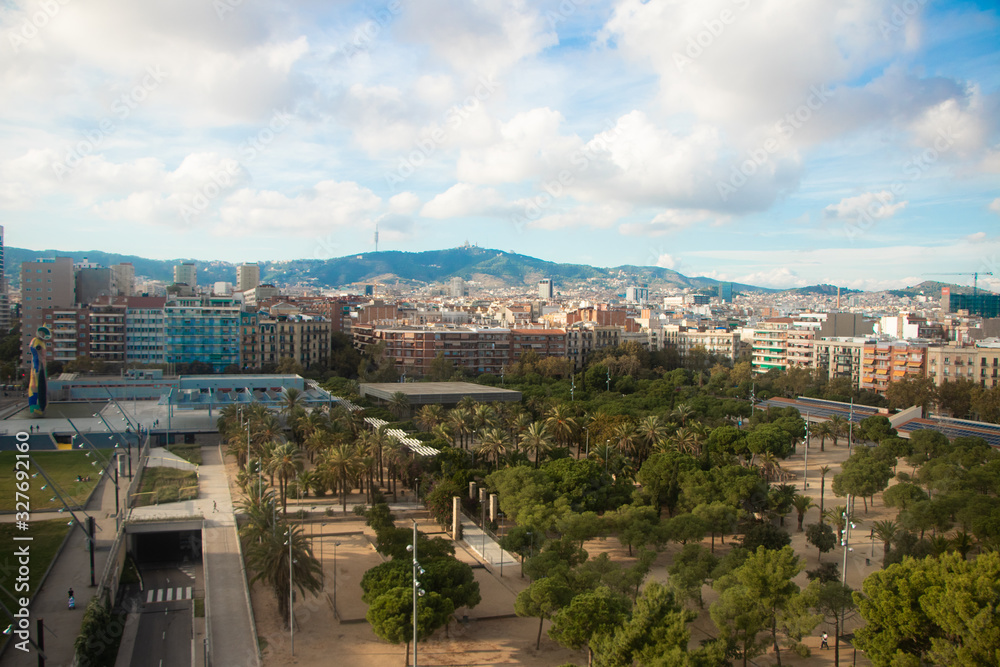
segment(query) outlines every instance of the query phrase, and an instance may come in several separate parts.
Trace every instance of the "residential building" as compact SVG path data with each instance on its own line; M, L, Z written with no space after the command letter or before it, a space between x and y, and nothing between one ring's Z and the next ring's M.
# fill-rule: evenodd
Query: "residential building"
M111 266L112 278L112 293L116 296L128 297L135 295L135 270L133 264L129 262L125 262Z
M561 329L552 329L531 328L527 329L511 329L510 362L517 362L526 351L532 350L541 358L552 356L559 357L566 357L566 331Z
M1000 384L1000 338L989 338L976 343L977 353L977 366L975 378L983 388L990 388Z
M738 356L740 336L739 332L720 329L699 330L689 329L681 329L674 340L678 353L682 359L686 358L694 348L700 348L707 354L725 359L734 364Z
M566 350L565 355L572 363L574 371L580 371L585 367L591 353L595 350L606 347L613 347L620 344L624 329L617 326L604 326L589 322L576 322L566 327Z
M40 312L43 323L48 326L52 334L52 339L47 343L46 362L51 363L56 362L65 363L86 355L88 347L87 332L87 310L70 306L57 308L42 308Z
M87 318L89 346L86 351L87 356L111 364L122 365L126 358L126 345L125 324L127 307L125 298L113 299L109 297L90 305Z
M891 383L907 377L921 377L926 375L928 346L926 341L873 341L865 343L862 352L860 389L884 394Z
M833 337L819 339L814 342L814 348L813 367L824 371L829 379L841 377L850 379L852 387L856 388L860 386L862 352L866 343L874 342L873 338L855 337Z
M465 281L460 277L455 276L449 280L448 296L455 298L460 298L466 295Z
M256 288L260 283L260 266L256 263L245 263L237 266L236 290L242 292Z
M772 369L784 370L788 368L787 352L788 344L788 333L793 321L789 318L772 318L761 323L753 329L752 348L752 372L766 372Z
M230 365L238 365L240 361L240 306L230 297L202 296L198 297L171 297L164 306L165 359L168 364L199 362L211 364L215 372L221 372Z
M718 296L723 303L733 303L733 284L730 282L720 282L718 285Z
M175 284L185 284L193 288L197 288L197 267L195 263L189 262L176 265L173 267L173 280Z
M153 296L133 296L126 299L127 306L125 314L125 360L127 364L166 364L166 341L165 312L166 298Z
M429 372L431 363L439 353L458 368L477 373L501 374L511 361L511 330L503 328L439 325L422 326L356 324L351 332L357 349L364 349L369 345L383 342L386 347L386 353L394 359L401 373L423 375Z
M545 278L538 281L538 298L544 300L551 300L554 296L554 286L551 279Z
M647 303L649 296L649 289L645 286L632 286L627 288L625 298L627 302L642 305Z
M314 366L324 366L328 363L331 347L331 322L322 316L297 314L288 316L266 317L245 312L240 314L241 345L240 362L243 368L255 368L260 369L280 363L283 358L291 358L307 370Z
M74 278L75 282L75 302L82 305L90 304L100 299L112 296L114 292L112 285L112 270L104 267L87 267L76 270Z
M22 323L21 334L22 366L29 367L31 360L29 345L37 330L45 321L42 310L46 308L73 308L75 303L75 287L72 259L68 257L41 258L32 262L22 262L20 274Z

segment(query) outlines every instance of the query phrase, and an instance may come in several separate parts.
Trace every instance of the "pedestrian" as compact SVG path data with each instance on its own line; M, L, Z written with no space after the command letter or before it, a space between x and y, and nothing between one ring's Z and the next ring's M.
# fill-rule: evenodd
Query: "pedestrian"
M72 588L69 588L68 592L68 596L69 598L73 598L74 596L74 592Z
M213 500L213 512L217 512L217 502Z
M825 630L821 636L821 649L829 649L828 642L828 634Z

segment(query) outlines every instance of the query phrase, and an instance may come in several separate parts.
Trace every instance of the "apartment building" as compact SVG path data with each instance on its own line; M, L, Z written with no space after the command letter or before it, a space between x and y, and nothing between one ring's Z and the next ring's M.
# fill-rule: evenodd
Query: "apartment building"
M811 367L814 363L814 346L818 328L814 323L806 322L800 323L790 318L772 318L759 323L753 330L751 344L752 366L754 372L766 372L772 369L786 370L792 367Z
M676 338L676 348L680 357L686 358L690 351L696 348L703 348L707 354L727 359L730 363L735 363L739 353L740 334L736 331L729 331L720 329L708 330L698 330L681 328L678 332Z
M26 369L31 364L30 341L35 335L37 328L46 322L43 312L45 308L73 308L75 303L75 286L72 259L68 257L41 258L32 262L22 262L20 274L22 319L21 336L22 364Z
M543 358L551 356L566 357L566 331L561 329L511 329L511 362L517 362L526 351L531 350Z
M976 343L976 348L978 352L975 379L982 387L989 388L1000 385L1000 338L989 338Z
M195 263L186 262L178 265L175 265L173 269L173 282L176 284L185 284L193 288L197 288L197 267Z
M87 350L87 355L96 360L103 361L110 364L123 364L126 358L126 345L125 324L127 308L125 299L106 298L104 303L92 304L88 311L88 336L89 346Z
M861 359L865 343L874 343L874 339L861 337L835 337L833 338L823 338L814 342L813 367L821 370L827 375L828 379L841 378L849 378L853 387L860 387L861 378Z
M240 313L241 344L240 351L240 363L243 368L261 368L277 364L284 358L290 358L306 369L328 363L331 347L331 322L322 316L301 314L275 317L262 317L257 314Z
M895 341L866 342L862 351L860 389L884 394L891 383L907 377L921 377L927 374L927 365L928 345L926 341Z
M138 297L134 296L127 299L127 306L125 314L125 360L127 364L166 364L166 344L165 313L166 297Z
M258 264L254 263L245 263L237 266L237 271L236 290L241 292L256 288L260 283L260 268Z
M198 297L176 297L168 299L164 308L164 350L166 364L201 362L211 364L215 372L222 372L227 366L240 364L240 306L230 297L202 296Z
M40 314L42 322L51 329L52 337L47 346L46 359L47 363L59 362L64 364L87 354L88 342L87 309L73 307L63 308L42 308Z
M356 348L363 349L372 344L385 343L387 354L396 360L397 368L408 374L423 375L429 372L431 363L439 352L457 367L476 373L501 374L513 360L511 350L511 329L501 328L438 325L424 326L357 324L352 331Z
M135 272L134 265L128 261L111 266L112 291L114 295L126 297L132 296L135 292Z
M620 344L624 331L622 327L597 325L592 322L578 322L568 326L565 331L566 341L565 356L572 362L574 371L579 371L584 368L591 353L595 350L609 346L613 347Z
M979 371L978 367L979 350L975 347L950 344L949 345L929 346L926 351L927 361L927 376L933 380L937 386L947 382L963 379L978 381Z
M4 262L4 227L0 224L0 332L7 333L11 327L11 317L10 306L7 291L7 282L5 277Z

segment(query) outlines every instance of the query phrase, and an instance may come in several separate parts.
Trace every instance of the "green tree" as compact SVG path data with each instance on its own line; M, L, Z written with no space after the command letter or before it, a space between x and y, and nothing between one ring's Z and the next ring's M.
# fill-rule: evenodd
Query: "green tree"
M588 666L593 664L592 638L598 633L621 625L626 618L631 606L628 598L606 587L602 586L594 590L585 592L573 597L570 603L558 611L552 619L552 626L549 631L549 636L558 643L572 649L578 649L586 646L588 650Z
M519 593L515 601L515 614L522 617L539 617L539 626L536 641L536 650L540 649L540 642L544 620L553 616L563 607L570 603L574 593L563 577L553 576L536 580L527 588Z
M291 557L292 585L301 593L309 592L314 594L321 590L321 565L312 553L310 540L301 527L289 524L279 524L274 531L260 535L260 541L249 543L246 552L247 567L253 574L250 580L250 584L262 581L269 585L276 598L282 619L287 624L290 618L289 599L290 584L289 579L290 572L289 559ZM292 542L290 550L288 543L289 538Z
M697 542L703 539L708 529L705 523L697 516L692 513L680 514L668 520L664 526L665 535L669 540L686 545L688 541L693 541Z
M668 571L670 575L669 584L679 598L683 600L692 600L698 603L699 608L703 607L702 587L712 578L713 573L718 566L719 560L711 553L699 544L688 544L683 546L680 552L675 557Z
M858 426L854 429L855 438L871 442L877 443L889 437L898 435L896 430L892 427L888 417L880 415L873 415L862 420Z
M797 513L797 526L798 532L803 532L803 522L806 512L810 509L817 506L812 501L812 497L799 494L794 494L792 501L792 505Z
M454 363L445 357L444 352L439 351L435 357L431 362L428 369L428 377L431 381L442 382L449 380L455 375L456 369Z
M833 492L839 496L851 495L862 497L866 514L868 509L868 498L885 489L892 476L892 471L889 464L875 456L869 448L859 448L843 463L841 473L834 476L832 486Z
M760 546L770 550L779 550L791 543L791 537L785 530L766 522L759 522L752 525L746 530L743 536L741 546L751 552L755 552Z
M623 624L599 633L591 643L594 653L594 665L601 667L626 667L635 664L652 665L687 664L690 633L686 625L697 616L692 612L682 609L669 589L656 582L650 582L638 598L631 615Z
M747 446L754 458L769 453L780 459L786 458L792 452L792 440L787 431L775 424L760 424L747 434Z
M711 536L711 550L714 554L714 541L717 534L724 545L724 535L730 533L735 529L737 520L737 511L730 506L720 501L715 501L711 503L702 503L695 507L692 513L702 521Z
M409 664L409 654L410 642L413 636L413 599L411 586L393 588L376 598L369 607L366 617L376 635L393 644L406 643L405 664ZM430 637L437 629L446 625L454 611L451 601L434 591L428 591L425 595L418 598L417 611L417 641Z
M536 469L539 464L539 460L541 455L548 452L552 445L552 437L544 423L535 421L529 426L521 436L520 443L521 447L529 456L533 454Z
M882 541L883 545L883 559L882 564L885 568L890 552L891 544L900 531L899 524L893 520L883 520L873 522L872 527L873 533L875 537Z
M896 409L906 409L913 406L921 406L925 416L927 409L936 396L937 390L934 380L928 377L905 377L899 380L891 382L886 390L885 395L890 407Z
M633 546L637 548L662 541L662 533L659 519L654 508L646 506L623 505L612 516L612 521L617 531L619 541L628 548L629 556L632 556Z
M831 551L836 543L836 537L831 527L824 523L817 523L808 525L806 535L807 541L818 549L819 553L818 559L821 560L822 554Z
M740 646L744 663L762 652L768 642L761 643L758 636L766 632L775 651L777 664L782 665L778 634L780 629L784 629L784 641L791 646L797 646L802 635L811 631L819 621L819 617L813 616L806 611L800 588L792 580L804 567L790 546L778 550L771 550L761 547L749 555L745 563L717 581L714 586L720 593L719 600L710 607L711 616L721 633Z

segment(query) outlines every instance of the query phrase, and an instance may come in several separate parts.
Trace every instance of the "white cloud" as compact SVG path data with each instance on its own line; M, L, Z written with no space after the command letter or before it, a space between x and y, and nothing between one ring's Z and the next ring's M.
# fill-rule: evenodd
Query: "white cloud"
M420 212L421 216L429 218L442 219L486 215L491 216L502 215L517 210L515 206L507 202L506 198L493 188L484 188L466 183L457 183L446 191L437 195L423 206Z
M856 220L865 217L877 220L889 219L906 206L907 201L894 202L894 196L891 192L883 190L879 192L869 192L857 196L845 198L838 203L827 206L824 210L826 217L852 220Z
M785 267L781 267L763 271L759 271L746 274L737 278L735 282L765 287L784 288L801 287L806 286L810 283L800 277L793 271Z
M995 213L1000 214L1000 197L992 201L989 206L989 210Z
M651 221L644 223L640 222L621 224L620 229L623 234L632 235L659 236L682 230L696 224L720 224L728 218L718 218L709 211L699 210L668 209L657 214Z
M679 263L673 256L667 253L661 253L658 257L655 263L655 266L668 269L676 269Z
M420 205L420 200L418 196L412 192L402 192L390 198L389 203L389 211L395 214L406 215L414 213Z
M220 223L214 230L217 235L281 234L313 235L319 232L334 229L346 230L355 227L372 227L374 218L381 209L381 200L368 189L352 182L323 181L294 196L270 190L257 191L246 188L238 191L227 197L220 207L219 214Z

